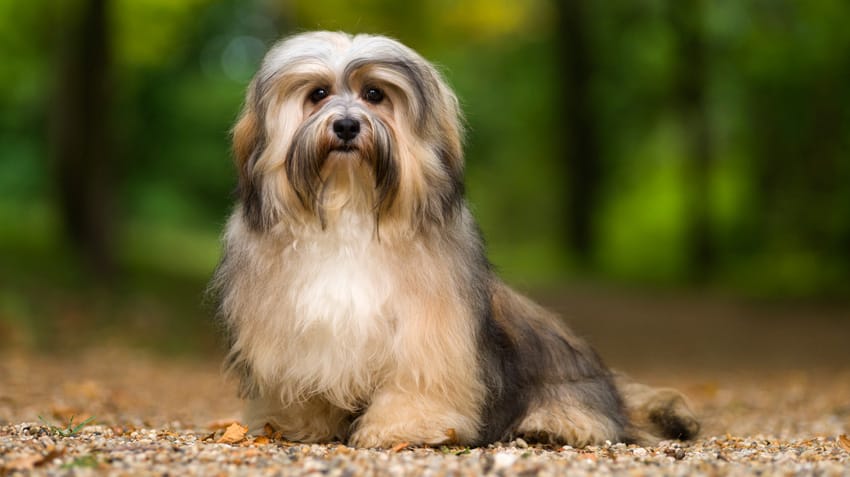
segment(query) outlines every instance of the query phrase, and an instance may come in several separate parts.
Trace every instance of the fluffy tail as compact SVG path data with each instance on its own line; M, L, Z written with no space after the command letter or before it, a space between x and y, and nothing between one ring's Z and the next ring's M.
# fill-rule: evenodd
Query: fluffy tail
M623 374L615 373L614 377L615 383L623 398L630 423L626 431L628 440L641 445L656 445L660 440L671 439L689 440L693 438L699 433L700 425L684 396L678 391L668 388L655 388L635 382Z

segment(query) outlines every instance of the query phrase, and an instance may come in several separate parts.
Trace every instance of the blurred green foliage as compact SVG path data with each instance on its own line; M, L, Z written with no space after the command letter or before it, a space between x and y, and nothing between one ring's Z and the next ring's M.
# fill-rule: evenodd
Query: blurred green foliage
M441 66L462 101L468 121L467 174L469 199L487 237L492 259L510 281L532 286L579 278L673 285L693 283L693 266L704 267L700 283L765 296L838 296L850 290L850 31L850 3L843 0L685 1L696 20L688 33L671 21L674 0L581 2L590 80L587 92L598 142L599 192L591 206L594 247L581 261L570 245L569 215L576 207L566 197L570 145L563 118L571 114L563 73L564 48L558 19L568 0L488 0L400 2L392 0L183 0L107 0L110 102L107 130L114 195L116 272L106 285L92 278L67 240L58 202L52 117L64 71L60 67L69 27L90 0L15 1L0 1L0 277L0 324L32 319L54 336L74 324L74 316L102 308L104 326L134 327L157 339L173 335L172 329L198 315L203 285L218 260L218 234L231 205L235 176L230 160L228 131L239 111L245 87L267 48L282 35L310 28L392 34ZM681 47L688 39L694 37L704 65L699 85L706 122L708 167L694 175L692 167L692 127L676 99L681 77L691 66ZM708 259L695 265L689 258L695 184L706 186ZM123 323L109 315L117 303L139 315Z

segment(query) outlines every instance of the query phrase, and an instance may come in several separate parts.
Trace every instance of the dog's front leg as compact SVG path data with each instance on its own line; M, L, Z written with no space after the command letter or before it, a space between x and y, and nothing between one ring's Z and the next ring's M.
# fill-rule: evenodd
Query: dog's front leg
M480 425L481 409L486 393L477 357L476 324L464 302L433 299L426 303L413 303L404 308L407 318L397 323L393 366L380 387L374 392L364 412L355 423L350 444L357 447L389 447L402 442L418 445L437 445L447 443L469 443L477 441Z
M288 440L304 442L327 442L343 440L347 437L351 413L336 407L321 398L313 398L300 402L284 405L277 397L256 397L246 402L243 418L249 428L249 432L254 435L262 435L266 424L270 425L274 431L280 432L283 437Z
M429 392L422 390L407 390L390 385L379 391L366 411L355 423L355 430L349 442L352 446L370 448L388 448L400 443L407 443L417 445L435 445L475 441L477 434L477 416L465 415L449 397L440 392Z

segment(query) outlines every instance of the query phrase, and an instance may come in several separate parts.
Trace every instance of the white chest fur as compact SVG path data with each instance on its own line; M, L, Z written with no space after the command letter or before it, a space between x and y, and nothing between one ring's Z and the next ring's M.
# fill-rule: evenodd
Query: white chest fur
M312 229L296 235L297 239L271 253L262 246L248 247L254 251L250 297L255 303L243 303L235 309L250 310L250 315L237 317L237 347L249 359L253 371L266 393L278 391L284 403L318 394L340 407L352 409L363 403L385 373L381 371L391 364L394 318L390 303L395 283L388 253L375 237L372 217L350 214L342 217L326 230Z

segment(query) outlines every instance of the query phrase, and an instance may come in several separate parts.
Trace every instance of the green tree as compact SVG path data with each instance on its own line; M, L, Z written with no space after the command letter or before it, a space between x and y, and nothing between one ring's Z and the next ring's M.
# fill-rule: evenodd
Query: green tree
M599 192L602 175L597 127L592 88L594 79L593 46L590 42L590 36L586 30L589 20L584 0L558 0L558 20L556 42L559 54L557 60L559 65L556 83L563 84L558 92L562 100L553 120L557 125L558 135L564 139L563 160L569 165L564 183L567 190L567 239L581 265L590 266L594 253L596 217L598 213Z
M711 217L710 179L712 175L712 145L707 100L707 56L704 35L704 2L699 0L670 1L670 19L676 40L676 54L674 72L674 98L683 130L687 195L686 216L684 220L687 266L690 276L697 281L705 281L713 271L715 258Z
M91 270L100 275L108 274L114 266L113 252L115 192L113 169L115 158L112 153L112 139L109 114L112 96L110 65L111 61L110 2L106 0L85 0L67 11L68 19L62 32L52 112L52 131L51 138L58 206L69 240Z

